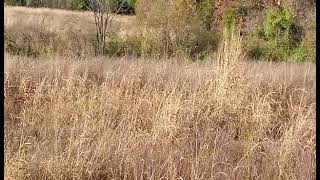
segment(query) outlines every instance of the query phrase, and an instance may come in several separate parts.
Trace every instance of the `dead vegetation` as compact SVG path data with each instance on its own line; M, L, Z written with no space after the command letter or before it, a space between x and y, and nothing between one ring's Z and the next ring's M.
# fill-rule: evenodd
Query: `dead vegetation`
M177 58L173 59L134 59L126 57L116 59L94 58L80 61L58 57L32 59L7 55L5 59L5 132L5 178L22 179L180 179L315 179L315 168L316 164L315 143L316 132L315 121L315 66L311 64L297 64L254 62L244 61L237 39L233 39L221 48L214 61L200 62L192 62Z

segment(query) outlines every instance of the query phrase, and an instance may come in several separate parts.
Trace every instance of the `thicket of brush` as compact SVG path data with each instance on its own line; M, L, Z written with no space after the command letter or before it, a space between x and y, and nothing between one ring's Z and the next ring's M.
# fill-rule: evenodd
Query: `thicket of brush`
M165 56L170 57L180 55L185 55L192 58L196 57L202 59L210 53L216 51L219 40L219 36L211 27L212 19L210 22L210 14L212 14L213 8L211 1L205 1L209 3L194 4L192 0L178 0L173 2L165 1L155 1L139 0L136 5L138 33L133 36L129 36L125 39L118 36L113 36L111 37L107 46L106 52L111 55L115 52L121 52L117 55L122 55L126 53L142 56L149 56L161 57Z
M159 1L156 3L150 3L147 1L139 1L137 8L138 13L137 18L138 20L135 25L138 30L133 34L125 36L120 35L119 31L115 31L108 33L107 43L105 54L111 56L117 56L130 55L154 57L184 55L192 57L198 57L203 58L211 52L215 51L219 40L217 33L211 29L209 20L212 9L210 4L202 4L198 7L192 4L191 0L187 2L183 1L177 1L173 4L163 1ZM45 54L75 55L79 56L92 55L92 49L94 49L96 44L95 39L95 29L93 20L87 23L79 22L76 29L72 26L54 27L50 27L50 18L46 18L47 11L38 20L32 19L40 22L31 22L28 24L11 24L10 20L15 18L8 15L5 25L5 45L6 51L16 55L23 55L36 57ZM69 20L73 21L70 16L66 15ZM83 27L78 27L80 23ZM190 4L188 9L185 7ZM115 22L112 26L116 26ZM69 24L69 22L62 20Z
M182 55L195 59L204 59L212 54L216 53L219 42L220 43L224 28L231 29L236 27L244 31L243 35L245 39L243 43L243 47L247 52L247 56L252 59L265 59L278 61L315 62L315 18L311 15L316 13L308 6L310 17L304 18L306 22L300 17L299 12L295 6L285 4L279 7L255 0L246 1L240 0L233 1L224 9L220 7L222 19L220 20L215 8L217 2L212 0L206 0L195 2L192 0L180 0L172 1L154 0L154 1L142 0L138 1L128 1L135 9L137 20L134 24L137 28L135 33L124 36L117 31L108 34L105 55L110 56L115 56L132 55L140 57L160 57L164 56L171 57ZM80 29L86 29L91 26L90 31L85 32L71 28L67 28L63 31L51 28L48 26L34 26L34 23L27 27L18 28L15 26L5 27L5 47L8 52L18 55L37 56L45 54L58 54L82 56L92 55L96 45L94 23L93 22L84 24ZM214 23L218 21L223 22L223 27L219 29ZM242 29L243 25L248 27ZM82 6L85 2L81 1ZM250 25L251 21L255 23ZM44 18L44 21L49 21Z
M180 59L131 59L127 56L120 59L101 59L97 58L80 61L60 58L26 58L6 55L5 59L4 96L5 117L4 126L5 177L9 179L192 179L204 178L223 179L315 179L316 154L315 97L315 67L307 64L272 64L244 61L239 38L232 36L222 44L213 60L200 63L187 61Z
M257 59L263 59L265 58L280 61L284 60L291 61L311 61L315 62L315 55L314 51L315 47L315 36L307 37L305 35L306 32L299 22L295 19L293 11L289 8L272 8L268 10L268 11L262 25L251 31L251 34L247 38L246 48L248 51L249 56L253 57Z

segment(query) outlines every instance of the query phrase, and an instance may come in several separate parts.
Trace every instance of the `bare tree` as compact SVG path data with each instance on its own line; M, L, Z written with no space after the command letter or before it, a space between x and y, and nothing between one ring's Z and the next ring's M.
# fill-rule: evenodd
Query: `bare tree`
M96 52L97 55L102 55L104 52L106 45L106 38L111 28L113 19L115 15L119 12L123 5L125 1L126 0L88 0L86 6L89 11L93 12L94 20L95 20L96 32L97 43Z

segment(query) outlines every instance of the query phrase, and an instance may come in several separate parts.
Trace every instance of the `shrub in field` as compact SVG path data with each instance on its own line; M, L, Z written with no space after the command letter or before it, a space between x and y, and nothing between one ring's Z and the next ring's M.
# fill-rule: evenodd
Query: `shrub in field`
M247 51L247 55L252 58L256 59L260 59L266 56L265 52L267 51L265 41L262 40L256 37L252 36L251 37L250 41L248 37L247 43L246 41L245 44L245 48Z
M192 56L196 56L197 53L204 51L210 51L215 50L218 37L214 31L210 29L209 22L210 20L207 19L208 13L200 13L202 8L208 12L208 4L202 2L200 6L189 0L186 1L182 0L172 1L172 2L161 0L156 0L152 2L145 0L137 1L136 8L137 17L142 34L147 39L151 38L160 43L162 52L160 53L170 56L178 53L183 52Z
M214 18L213 13L214 15L214 0L201 0L196 4L197 8L197 14L199 17L204 26L207 30L211 30L213 24Z
M303 28L299 25L295 19L292 11L288 8L272 8L268 10L262 26L255 29L247 39L245 46L248 51L248 55L255 58L266 58L274 60L287 60L292 57L293 54L299 54L299 60L301 61L305 60L306 54L304 56L305 51L302 51L303 45L301 45L302 40L304 36L304 32Z
M117 13L124 14L134 14L135 12L135 6L136 0L128 0L124 1L122 5L120 4L121 6L120 11Z
M4 49L7 49L8 40L8 36L6 32L4 32Z
M165 50L165 48L160 40L151 36L145 37L146 36L136 35L129 35L125 37L122 37L114 33L109 36L105 52L106 52L106 55L111 56L123 56L127 55L141 57L139 56L150 57L157 57L164 56L167 54L164 54ZM176 53L178 54L178 50Z
M6 0L3 2L7 5L17 5L17 4L16 0Z
M223 22L224 26L228 29L230 29L238 24L241 19L245 17L247 13L247 9L246 8L242 6L237 6L239 7L230 7L225 10L223 14Z
M267 14L265 21L263 25L265 37L271 39L277 37L285 37L287 40L289 44L288 45L294 47L292 46L296 46L301 42L302 34L301 27L296 23L294 19L294 15L290 9L289 8L279 9L281 8L276 8L268 11Z
M86 8L86 0L72 0L70 4L70 7L67 9L76 10L85 10Z
M222 22L224 27L230 30L232 27L237 26L240 22L244 22L249 19L246 18L251 15L257 15L257 11L263 11L263 7L264 7L262 0L234 0L227 4L226 7L221 10L222 12Z
M124 51L124 43L123 39L115 35L110 35L108 40L109 40L106 47L105 53L108 55L119 55L123 53Z
M127 3L130 8L134 9L135 7L135 3L136 5L137 0L127 0Z
M141 44L142 46L142 39L137 36L128 36L125 38L123 38L117 35L117 34L113 34L109 36L109 39L107 43L106 49L105 51L107 55L112 56L122 56L126 55L141 56L142 49Z
M307 38L305 37L302 41L300 45L298 46L294 52L293 57L292 55L292 60L295 61L305 61L316 62L316 42L315 38Z

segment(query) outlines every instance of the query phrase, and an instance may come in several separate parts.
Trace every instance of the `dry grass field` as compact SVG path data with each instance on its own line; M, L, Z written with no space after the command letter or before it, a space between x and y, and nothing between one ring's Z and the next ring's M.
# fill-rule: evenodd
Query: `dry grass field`
M21 57L6 55L5 60L5 179L315 179L316 156L315 151L316 128L315 123L315 66L311 64L295 64L256 62L247 62L241 56L237 43L233 43L220 50L217 61L197 62L189 62L179 58L154 60L150 59L133 59L129 57L111 59L105 58L95 58L79 61L75 59L57 57L30 59Z
M40 32L54 32L56 41L51 42L63 48L56 54L30 57L5 54L4 97L4 129L5 179L185 179L303 179L308 180L315 179L316 155L316 71L315 64L301 63L281 63L245 60L240 45L240 40L236 35L229 41L225 40L219 51L206 61L190 61L182 57L153 59L154 58L135 58L127 56L115 58L86 56L80 59L75 56L63 54L69 47L74 49L74 43L91 48L81 41L84 35L92 33L93 19L89 12L70 12L62 10L36 9L17 7L5 7L5 29L18 38L24 33L36 40ZM124 34L135 31L132 23L135 17L116 16L114 30ZM29 45L25 38L19 42Z
M94 55L94 49L96 33L93 14L89 12L84 12L70 11L58 9L40 8L13 7L8 6L4 8L4 25L6 45L8 50L12 53L24 56L24 55L28 54L36 56L43 54L50 56L53 54L58 54L62 56L78 56L76 57L90 56ZM123 36L130 35L137 32L135 24L135 16L127 16L115 15L110 32L117 32L118 35Z
M95 33L95 28L94 19L92 13L88 12L70 11L60 9L38 8L16 7L8 6L4 8L4 27L11 30L15 29L22 32L30 28L39 27L56 32L63 33L64 31L72 29L84 34L90 34ZM116 15L114 18L114 22L113 31L120 32L123 34L129 34L135 32L135 16L126 16ZM16 29L20 27L22 29Z

